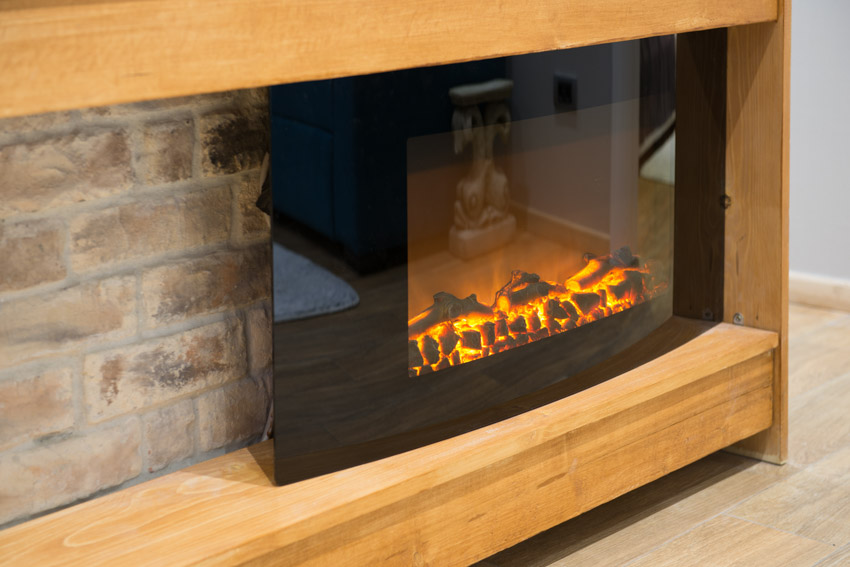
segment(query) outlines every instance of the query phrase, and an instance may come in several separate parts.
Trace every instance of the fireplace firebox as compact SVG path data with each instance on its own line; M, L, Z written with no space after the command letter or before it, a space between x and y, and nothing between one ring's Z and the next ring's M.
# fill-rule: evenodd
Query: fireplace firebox
M275 441L277 482L289 483L409 450L516 415L530 396L541 402L576 393L603 379L588 381L580 375L650 334L672 316L675 125L675 37L667 37L278 87L271 89L272 142L270 162L275 273Z

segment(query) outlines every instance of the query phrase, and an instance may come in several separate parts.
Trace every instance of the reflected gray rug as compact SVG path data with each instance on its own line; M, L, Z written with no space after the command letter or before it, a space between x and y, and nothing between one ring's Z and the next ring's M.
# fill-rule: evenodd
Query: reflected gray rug
M304 257L293 252L274 242L273 249L274 304L274 322L279 322L295 320L339 311L359 305L359 297L356 291L346 282Z

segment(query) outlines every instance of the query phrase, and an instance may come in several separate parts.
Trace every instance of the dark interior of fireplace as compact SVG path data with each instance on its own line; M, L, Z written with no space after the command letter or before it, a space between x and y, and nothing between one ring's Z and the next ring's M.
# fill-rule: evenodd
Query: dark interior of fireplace
M673 153L675 146L675 38L665 37L578 49L273 87L270 96L272 135L270 170L275 268L275 477L282 485L388 456L482 427L587 388L627 370L617 364L617 354L638 348L648 358L671 346L646 339L672 315Z

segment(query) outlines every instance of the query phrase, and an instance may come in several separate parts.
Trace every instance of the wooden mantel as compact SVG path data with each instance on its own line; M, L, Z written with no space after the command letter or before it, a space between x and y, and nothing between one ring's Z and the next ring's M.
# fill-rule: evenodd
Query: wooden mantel
M350 75L572 47L659 35L777 20L777 0L540 0L535 2L475 0L0 0L0 117L186 95Z
M481 559L715 451L745 439L741 451L778 461L785 458L787 434L787 324L789 0L399 0L0 0L0 117L143 100L484 58L726 27L725 139L718 142L726 160L718 176L732 205L724 214L724 249L716 252L724 266L722 323L708 324L681 310L660 329L601 368L615 377L580 393L530 410L504 421L414 451L284 487L271 487L271 453L268 443L242 450L0 532L0 564L42 565L149 564L462 565ZM695 65L696 86L705 87L704 68Z

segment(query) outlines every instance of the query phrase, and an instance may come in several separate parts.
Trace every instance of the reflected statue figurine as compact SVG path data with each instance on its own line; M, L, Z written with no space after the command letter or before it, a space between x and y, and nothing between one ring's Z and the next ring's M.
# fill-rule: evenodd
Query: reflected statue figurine
M465 259L479 255L500 247L509 242L516 229L516 220L509 210L510 205L509 186L506 175L496 166L493 156L494 141L497 135L506 143L510 132L510 111L504 100L510 96L513 82L506 79L495 79L487 82L453 87L449 92L452 101L456 107L452 119L455 154L461 154L466 146L471 146L472 162L469 171L457 186L457 194L454 206L454 225L450 231L450 250L456 255Z

